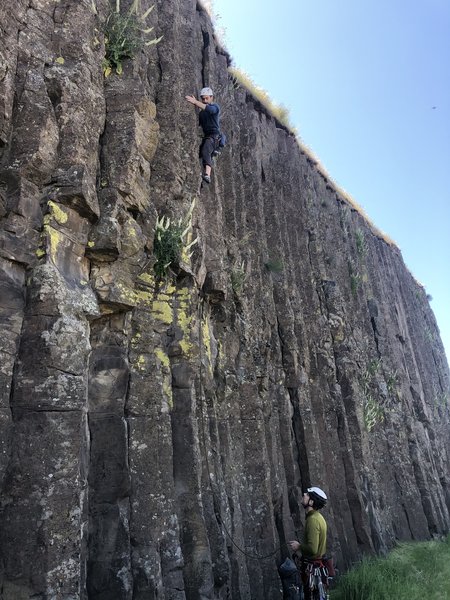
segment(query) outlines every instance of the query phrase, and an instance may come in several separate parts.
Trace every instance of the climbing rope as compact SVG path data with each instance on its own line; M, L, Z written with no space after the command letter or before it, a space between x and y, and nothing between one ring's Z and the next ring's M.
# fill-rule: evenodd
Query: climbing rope
M208 473L209 485L214 499L220 508L220 500L215 491L213 485L210 468L206 443L205 422L203 411L203 383L202 360L203 337L202 332L202 324L204 316L204 298L201 298L199 306L199 360L200 364L199 371L199 389L202 439L203 443L206 466ZM233 538L220 514L215 512L216 517L233 546L242 554L248 558L253 560L262 561L271 558L281 550L281 544L277 548L267 555L262 555L250 554L237 543Z

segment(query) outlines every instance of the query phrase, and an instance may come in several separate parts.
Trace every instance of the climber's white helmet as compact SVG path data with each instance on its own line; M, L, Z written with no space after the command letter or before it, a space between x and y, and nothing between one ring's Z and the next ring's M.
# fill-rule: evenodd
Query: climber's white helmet
M204 87L200 92L200 97L205 96L214 96L213 90L209 87Z
M313 487L307 488L307 493L314 502L314 506L319 509L324 507L327 502L327 497L324 491L320 487Z

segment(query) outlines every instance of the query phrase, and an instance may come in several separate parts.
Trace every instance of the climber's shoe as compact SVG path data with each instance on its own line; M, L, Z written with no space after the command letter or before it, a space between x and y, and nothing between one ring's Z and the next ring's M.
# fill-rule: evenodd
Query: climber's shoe
M211 181L211 177L208 175L204 174L203 173L202 178L205 182L209 184Z

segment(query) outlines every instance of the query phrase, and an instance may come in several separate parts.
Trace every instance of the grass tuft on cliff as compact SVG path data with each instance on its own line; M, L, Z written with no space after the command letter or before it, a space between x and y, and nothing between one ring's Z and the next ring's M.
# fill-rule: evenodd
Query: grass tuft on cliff
M164 279L169 273L170 267L177 266L182 262L186 262L190 261L192 254L191 248L198 243L198 238L192 239L192 216L196 201L194 198L186 216L175 221L166 216L158 217L155 226L155 234L153 252L156 260L154 266L155 274L158 280Z
M111 7L110 12L103 26L105 38L105 57L103 67L105 77L108 77L114 69L118 75L122 75L123 69L122 62L127 58L133 59L141 50L145 46L156 45L163 37L146 40L144 37L153 31L154 27L146 28L145 23L148 16L154 8L154 4L144 12L140 12L140 0L134 0L129 10L125 13L122 12L121 7L120 0L115 0L115 7Z
M237 83L241 85L250 92L255 99L275 118L294 135L297 135L296 131L290 120L289 110L285 106L276 104L270 97L268 93L254 82L249 75L240 69L235 67L230 67L229 70L230 73Z
M331 600L433 600L442 600L450 597L450 535L443 541L433 541L417 543L402 543L385 558L369 558L362 561L360 565L342 576L335 590L331 591Z

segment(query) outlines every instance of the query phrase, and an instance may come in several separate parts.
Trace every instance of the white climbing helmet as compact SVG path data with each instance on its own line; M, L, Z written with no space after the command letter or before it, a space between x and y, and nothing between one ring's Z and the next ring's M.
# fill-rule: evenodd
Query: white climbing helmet
M313 487L307 488L307 492L310 497L314 502L315 507L320 509L326 505L327 501L327 497L324 491L320 487Z
M214 96L213 90L209 87L204 87L200 92L200 97L205 96Z

